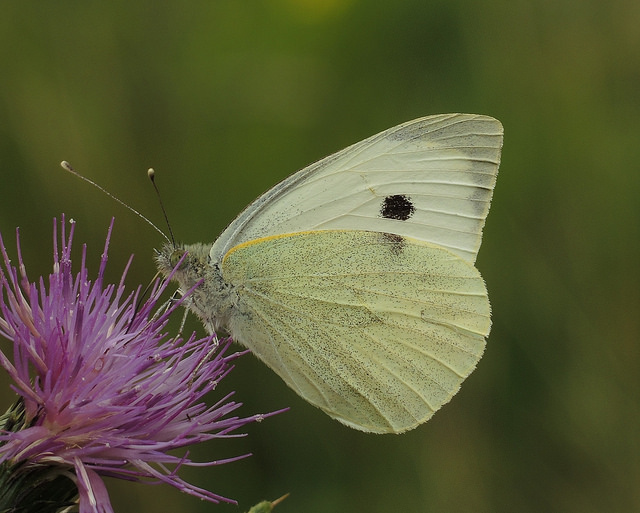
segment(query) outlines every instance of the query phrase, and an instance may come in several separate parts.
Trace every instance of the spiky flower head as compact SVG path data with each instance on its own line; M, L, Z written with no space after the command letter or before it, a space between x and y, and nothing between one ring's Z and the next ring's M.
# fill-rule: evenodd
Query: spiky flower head
M231 369L231 362L241 353L227 354L229 341L220 341L214 336L198 340L195 334L187 339L167 336L166 327L170 315L181 301L158 314L158 302L167 282L155 281L148 300L137 306L141 288L127 294L123 284L131 259L118 284L103 284L112 220L96 279L91 280L86 266L86 249L84 245L79 272L72 274L71 248L75 223L67 235L63 216L61 226L61 249L58 245L57 224L54 219L54 267L47 280L28 281L17 236L18 264L14 268L0 236L0 248L5 269L0 266L0 335L13 343L0 353L0 365L7 371L19 400L0 419L0 511L54 511L79 499L80 513L113 511L101 476L168 483L184 492L212 502L233 501L185 482L176 474L181 465L214 465L245 457L199 463L172 451L215 438L238 436L235 431L252 421L258 421L271 414L239 418L230 414L240 406L227 395L209 407L202 400Z

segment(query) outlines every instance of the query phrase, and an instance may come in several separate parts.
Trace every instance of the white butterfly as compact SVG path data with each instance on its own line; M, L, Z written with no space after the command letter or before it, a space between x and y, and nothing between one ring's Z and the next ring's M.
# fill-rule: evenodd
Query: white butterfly
M189 308L199 316L210 332L222 328L274 370L294 391L332 417L353 428L375 433L404 432L424 422L454 395L480 359L490 327L490 307L484 282L474 265L499 166L503 132L500 122L484 115L452 114L425 117L393 127L321 160L285 179L249 205L211 245L197 244L176 248L168 244L156 257L159 269L166 277L184 253L188 253L174 276L183 292L204 277L204 282L190 299Z

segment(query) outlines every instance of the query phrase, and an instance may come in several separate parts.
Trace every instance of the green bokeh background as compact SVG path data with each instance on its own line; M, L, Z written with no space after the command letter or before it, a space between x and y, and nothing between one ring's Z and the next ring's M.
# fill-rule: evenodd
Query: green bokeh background
M0 26L0 230L12 249L14 228L20 225L24 256L32 277L50 270L52 217L64 213L78 221L76 240L88 243L90 264L95 271L110 217L117 217L108 272L116 280L130 253L136 253L129 284L147 283L153 275L152 250L163 242L155 231L97 191L60 170L57 163L64 159L163 227L163 221L145 170L154 166L174 231L184 242L211 241L247 203L288 174L325 155L393 125L422 115L451 112L492 114L505 124L505 143L502 164L478 262L490 292L494 324L484 358L453 401L426 424L402 436L374 436L349 430L297 398L276 376L250 356L242 359L223 387L236 391L245 415L291 405L291 411L248 428L247 438L211 442L193 450L195 460L223 458L250 451L254 457L221 467L184 469L187 480L238 500L241 506L207 504L167 487L108 481L116 512L242 512L257 501L291 492L279 512L618 512L640 511L640 269L640 4L637 0L587 1L524 1L402 0L275 0L268 1L2 2ZM12 401L5 375L0 376L0 410Z

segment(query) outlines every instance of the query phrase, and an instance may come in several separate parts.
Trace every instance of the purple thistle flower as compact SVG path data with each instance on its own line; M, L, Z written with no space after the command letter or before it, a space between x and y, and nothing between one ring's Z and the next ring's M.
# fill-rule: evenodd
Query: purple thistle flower
M168 282L156 280L147 301L136 308L141 288L125 296L124 280L131 258L118 285L103 285L103 279L113 222L110 226L97 277L91 282L86 266L86 246L83 247L80 271L74 276L71 269L71 247L74 229L73 222L67 239L63 215L60 253L57 240L57 224L54 219L54 266L48 280L28 281L17 235L18 267L12 266L0 236L0 249L4 262L4 271L0 265L0 335L13 342L13 359L8 358L9 351L0 352L0 364L13 380L12 388L20 399L0 420L0 509L34 511L2 503L35 497L34 489L22 494L17 489L26 487L27 476L39 476L41 481L54 482L58 491L61 478L72 485L72 493L60 498L56 508L67 505L79 495L79 512L113 512L101 475L131 480L148 480L167 483L187 493L212 502L234 501L187 483L176 474L181 465L214 465L233 461L246 456L201 463L192 462L187 455L177 456L168 452L214 438L233 437L238 428L276 413L241 418L229 415L242 404L230 401L230 393L209 408L202 400L231 369L231 362L243 353L226 354L231 340L219 341L214 335L203 339L169 337L165 330L170 315L179 305L182 299L163 312L156 312L159 299Z

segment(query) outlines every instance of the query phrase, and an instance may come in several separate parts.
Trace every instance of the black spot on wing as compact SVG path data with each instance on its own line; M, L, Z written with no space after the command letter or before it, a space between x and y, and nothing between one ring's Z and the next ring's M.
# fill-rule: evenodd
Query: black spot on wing
M415 208L410 199L404 195L392 195L384 198L380 210L380 215L385 218L404 221L410 218L415 213Z
M391 233L384 232L380 235L382 235L383 243L388 247L392 254L397 256L401 254L404 249L406 242L404 238L400 235Z

